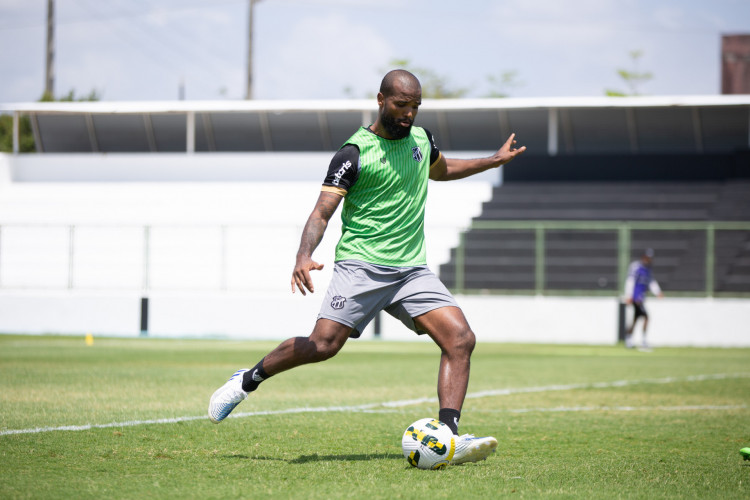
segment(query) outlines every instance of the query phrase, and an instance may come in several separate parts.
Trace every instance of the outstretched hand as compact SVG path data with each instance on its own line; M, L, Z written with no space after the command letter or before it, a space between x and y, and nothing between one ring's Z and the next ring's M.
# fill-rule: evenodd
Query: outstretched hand
M519 148L514 147L516 143L515 137L515 133L512 133L504 144L493 156L494 161L502 165L506 164L519 155L526 151L526 146L522 146Z
M292 276L291 285L292 293L296 293L295 286L299 289L303 296L306 296L306 289L313 293L314 293L314 286L310 274L310 270L323 270L324 265L314 261L309 257L298 257Z

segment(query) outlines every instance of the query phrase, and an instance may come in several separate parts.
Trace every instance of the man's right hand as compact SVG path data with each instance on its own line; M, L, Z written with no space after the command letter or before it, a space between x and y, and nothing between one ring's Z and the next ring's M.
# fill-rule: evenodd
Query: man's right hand
M305 225L300 241L300 246L296 258L296 262L291 281L292 293L296 293L295 286L306 296L306 289L314 294L314 287L310 274L310 270L321 270L324 266L312 260L311 256L321 241L329 220L336 210L340 202L343 198L343 194L321 190L318 200Z
M323 270L324 265L313 261L310 257L304 256L298 256L297 261L292 276L291 285L292 293L296 293L295 286L299 289L303 296L306 296L306 289L313 293L314 293L314 286L310 274L310 270Z

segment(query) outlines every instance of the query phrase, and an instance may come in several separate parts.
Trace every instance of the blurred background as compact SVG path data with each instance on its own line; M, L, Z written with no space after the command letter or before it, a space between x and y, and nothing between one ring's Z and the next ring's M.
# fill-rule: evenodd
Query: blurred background
M417 124L431 130L446 156L468 157L491 154L512 131L529 152L506 168L450 184L432 184L427 216L428 264L457 295L481 341L609 344L620 341L632 317L622 301L628 266L648 248L656 250L652 269L666 297L649 301L651 345L750 346L750 63L750 3L743 1L553 1L493 2L294 0L178 1L0 0L0 332L276 339L308 334L323 294L305 298L289 294L289 281L300 234L333 153L358 126L372 123L377 106L374 98L384 72L399 66L420 77L425 98ZM367 329L365 337L397 341L414 338L386 314ZM328 265L316 278L318 291L327 286L338 229L337 216L315 257Z
M52 4L54 25L54 94L60 98L73 90L78 97L94 92L103 100L246 99L248 50L252 44L252 97L259 99L313 99L366 98L374 95L384 71L400 60L422 70L422 80L439 79L448 94L463 97L486 97L501 94L517 97L600 96L609 90L656 95L720 94L722 35L747 33L750 28L750 4L741 0L598 1L594 0L550 1L428 0L215 0L121 0L102 3L91 0L3 0L0 4L0 95L4 102L35 101L43 95L48 9ZM623 80L621 71L650 78ZM252 4L252 30L249 25Z

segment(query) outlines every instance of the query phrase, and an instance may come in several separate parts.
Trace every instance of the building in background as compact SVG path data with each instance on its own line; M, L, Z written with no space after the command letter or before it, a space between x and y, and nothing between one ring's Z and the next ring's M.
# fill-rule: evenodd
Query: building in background
M722 37L722 94L750 94L750 34L743 35L727 35Z

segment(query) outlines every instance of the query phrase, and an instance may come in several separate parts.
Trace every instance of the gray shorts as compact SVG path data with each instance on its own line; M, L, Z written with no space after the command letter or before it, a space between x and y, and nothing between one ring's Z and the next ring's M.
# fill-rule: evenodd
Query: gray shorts
M384 310L402 322L405 326L419 334L427 333L415 327L413 318L438 308L448 306L459 306L446 287L426 266L404 267L394 267L377 265L355 260L343 260L335 263L333 275L318 317L329 319L353 328L350 337L357 338L379 311Z

